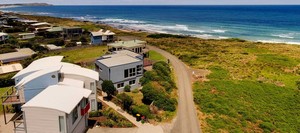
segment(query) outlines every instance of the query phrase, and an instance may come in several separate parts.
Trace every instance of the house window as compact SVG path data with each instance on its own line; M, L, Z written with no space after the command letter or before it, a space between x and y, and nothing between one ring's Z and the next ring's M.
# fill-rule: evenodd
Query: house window
M65 133L65 123L64 116L59 116L59 132L61 133Z
M125 69L124 72L124 78L132 77L136 75L136 68L131 68L129 69Z
M129 75L128 71L130 70L126 69L124 71L124 78L127 78Z
M142 65L138 65L137 68L137 74L142 74L142 68L143 66Z
M72 114L72 121L73 125L74 123L77 119L78 117L78 113L77 106L73 109Z
M92 94L96 93L95 92L95 84L96 83L92 82L90 84L90 89L92 90Z
M131 85L135 84L135 80L131 80L130 82L129 80L129 85Z
M135 68L130 68L129 71L129 76L131 77L136 75L136 72L135 74L136 70Z
M118 85L117 83L117 88L119 88L124 87L124 83L119 83Z

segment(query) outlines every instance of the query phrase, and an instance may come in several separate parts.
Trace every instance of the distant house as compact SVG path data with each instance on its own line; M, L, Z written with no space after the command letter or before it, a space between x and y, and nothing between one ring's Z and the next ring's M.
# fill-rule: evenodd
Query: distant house
M88 126L88 111L90 108L90 104L88 99L91 94L91 90L83 89L82 88L65 85L54 85L48 87L36 96L22 106L23 115L25 116L24 122L26 126L26 132L31 133L83 133L87 130Z
M146 47L146 43L145 41L137 40L134 40L130 41L116 41L115 43L111 43L107 45L109 50L109 51L114 52L112 51L127 50L140 54L144 52L143 51Z
M6 33L0 32L0 42L3 41L7 40L8 38L9 40L9 35Z
M114 35L116 34L108 30L104 32L102 28L101 30L100 30L96 32L91 32L91 44L95 45L99 45L103 43L104 42L110 42L114 41Z
M63 28L61 27L53 27L51 28L46 30L47 32L58 33L62 33L63 32Z
M83 29L80 27L63 27L63 33L65 37L72 37L81 36L83 32Z
M23 48L21 49L17 49L16 48L17 52L6 53L4 54L0 54L0 64L7 64L13 62L17 62L25 59L31 57L34 53L35 55L35 52L29 48Z
M35 20L23 19L18 19L18 23L19 22L26 24L32 24L37 23L39 22Z
M40 45L49 50L58 50L63 48L61 46L57 46L52 44L48 44L44 45Z
M16 74L13 78L15 81L15 85L11 92L2 96L3 100L2 106L14 105L17 117L22 118L21 115L26 114L21 125L15 126L16 130L22 130L22 124L27 126L23 130L30 132L81 132L87 128L87 112L99 110L96 98L97 94L97 89L96 89L99 78L98 72L92 70L80 67L80 66L68 63L62 62L63 56L53 56L51 57L47 57L33 61L30 65ZM11 120L15 123L21 120ZM47 127L42 127L39 125L47 125ZM57 128L61 125L61 129Z
M52 24L45 22L38 22L40 23L36 23L30 24L30 28L31 28L38 32L39 31L45 31L49 29L51 29L52 25Z
M35 33L21 33L23 34L19 34L20 39L25 39L23 40L27 39L30 39L35 37Z
M123 92L126 85L130 85L132 90L133 89L140 87L139 81L143 74L143 56L139 54L127 50L123 50L121 51L116 51L109 55L107 55L103 56L96 60L95 64L96 68L95 69L97 70L99 74L100 82L104 81L105 80L111 80L119 92Z
M8 64L0 66L0 75L3 74L5 74L19 71L23 69L22 65L19 63L16 63L12 64Z

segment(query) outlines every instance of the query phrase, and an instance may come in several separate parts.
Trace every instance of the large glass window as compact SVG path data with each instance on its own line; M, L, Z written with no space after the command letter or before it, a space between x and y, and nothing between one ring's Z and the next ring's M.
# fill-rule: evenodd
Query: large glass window
M92 99L91 102L91 110L93 111L97 110L95 108L95 99Z
M129 71L129 76L131 77L136 75L136 69L134 68L130 68Z
M136 75L136 68L131 68L129 69L125 69L124 72L124 78L132 77Z

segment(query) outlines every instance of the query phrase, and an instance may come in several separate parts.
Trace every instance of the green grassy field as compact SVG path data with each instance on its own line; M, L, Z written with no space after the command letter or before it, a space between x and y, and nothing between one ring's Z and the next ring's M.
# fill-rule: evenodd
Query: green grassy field
M83 63L88 63L88 64L87 68L88 66L89 68L95 65L93 65L94 60L95 60L99 57L103 55L107 52L107 47L105 46L95 46L91 47L79 48L71 50L66 50L59 52L50 52L46 54L47 56L60 55L65 56L64 61L74 63L80 63L85 62Z
M298 132L300 128L300 93L296 86L296 81L300 80L300 46L295 45L273 44L267 44L250 42L236 39L222 40L206 40L194 38L146 38L149 43L168 51L176 56L190 66L197 69L208 69L213 72L206 77L211 81L205 82L196 82L194 85L194 100L197 106L202 113L200 118L204 132Z
M151 50L149 52L149 59L150 59L154 61L166 61L166 58L159 53L155 51Z

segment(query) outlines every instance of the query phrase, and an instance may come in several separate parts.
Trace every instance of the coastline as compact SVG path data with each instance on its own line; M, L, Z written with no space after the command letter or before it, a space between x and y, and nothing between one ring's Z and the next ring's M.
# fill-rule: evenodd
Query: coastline
M206 34L199 35L195 36L184 34L179 34L162 32L160 31L148 30L136 27L132 27L124 25L120 25L107 23L102 21L97 21L87 20L83 18L75 18L65 17L49 16L48 13L43 13L36 14L28 12L23 12L5 11L1 10L1 6L0 8L0 12L3 13L8 13L16 15L22 15L34 17L50 17L60 19L70 19L74 21L83 22L88 22L92 23L96 25L102 25L110 27L113 29L118 30L122 32L129 33L133 32L136 33L156 34L165 34L178 35L186 37L197 38L207 40L224 40L224 41L232 39L236 39L245 41L250 42L256 43L271 44L279 44L296 45L300 45L300 42L280 42L269 40L256 40L258 41L244 39L238 38L224 37L212 38L210 35ZM5 7L3 8L20 7L18 6L12 6L10 7ZM217 30L214 32L225 32L220 30L217 31Z

